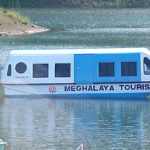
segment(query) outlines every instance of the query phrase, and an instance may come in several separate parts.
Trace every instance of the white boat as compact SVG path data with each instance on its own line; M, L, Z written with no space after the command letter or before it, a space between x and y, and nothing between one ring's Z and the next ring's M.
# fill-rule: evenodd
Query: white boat
M144 98L149 97L150 93L150 51L145 48L119 48L115 49L88 49L54 50L19 50L11 51L9 55L6 63L1 73L1 83L4 88L4 94L7 96L60 96L83 97L113 98Z

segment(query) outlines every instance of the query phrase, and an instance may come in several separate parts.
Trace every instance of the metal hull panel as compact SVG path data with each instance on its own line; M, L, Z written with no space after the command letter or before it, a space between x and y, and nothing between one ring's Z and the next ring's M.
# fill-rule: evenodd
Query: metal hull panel
M80 85L72 84L45 84L21 85L3 85L4 89L4 95L9 96L52 96L78 97L88 97L107 98L112 98L110 99L117 98L136 98L134 99L144 98L150 95L150 84L149 82L145 83L140 82L138 83L120 83L92 84L84 84Z

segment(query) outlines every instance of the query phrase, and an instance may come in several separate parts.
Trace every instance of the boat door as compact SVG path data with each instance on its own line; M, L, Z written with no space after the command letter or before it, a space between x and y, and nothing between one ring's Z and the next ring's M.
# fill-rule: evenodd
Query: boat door
M75 54L75 58L73 59L75 59L74 63L75 61L74 68L75 66L74 75L75 79L75 83L80 84L92 84L94 80L94 54Z

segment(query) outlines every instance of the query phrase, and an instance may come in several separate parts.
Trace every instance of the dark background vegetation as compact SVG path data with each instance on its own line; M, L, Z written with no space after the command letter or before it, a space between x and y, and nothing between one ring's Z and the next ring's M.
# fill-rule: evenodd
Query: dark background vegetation
M55 7L57 8L62 7L79 8L114 8L146 8L150 7L150 0L0 0L0 7L10 8L27 7Z

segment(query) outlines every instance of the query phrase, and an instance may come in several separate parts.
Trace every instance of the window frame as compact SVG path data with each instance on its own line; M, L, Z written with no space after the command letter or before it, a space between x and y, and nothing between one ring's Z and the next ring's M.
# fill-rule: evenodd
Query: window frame
M7 68L7 75L8 77L12 75L12 67L10 63Z
M37 78L42 79L42 78L45 79L45 78L49 78L49 64L48 63L35 63L32 65L32 78L38 79ZM35 66L37 67L36 65L39 65L38 68L40 65L46 65L47 67L46 67L46 72L45 72L46 73L46 76L41 76L40 75L38 76L36 75L37 73L35 74L35 70L34 69L36 69ZM39 68L38 69L39 69Z
M149 57L144 57L143 62L143 71L145 75L150 75L150 71L146 71L145 68L146 66L150 68L148 65L147 66L144 59L147 59L147 62L148 60L150 64L150 59L147 58Z
M137 67L137 61L122 61L121 63L121 76L124 77L137 77L138 76ZM136 67L134 71L136 72L129 72L129 69L132 70L133 68L128 68L127 72L128 70L128 73L127 75L125 75L125 71L122 70L123 68L123 63L124 65L127 64L129 65L127 66L131 66L131 63L136 65L134 66ZM130 65L129 64L130 62Z
M98 73L99 73L99 77L115 77L115 62L99 62L98 66L99 67L98 70L100 71ZM100 67L103 67L99 65L113 65L111 67L113 67L113 69L112 72L110 72L108 71L108 72L105 72L105 73L103 72L103 74L101 74L101 71L102 69L100 69ZM105 75L106 73L107 75ZM104 67L104 66L103 66ZM106 66L105 67L106 67ZM106 69L106 68L105 68Z
M71 76L71 63L55 63L55 67L54 72L55 73L54 77L57 78L70 78ZM69 73L66 74L68 75L63 75L65 74L61 75L57 75L59 74L55 72L57 71L56 68L57 70L57 65L65 65L69 65L67 69L69 68ZM59 67L60 67L61 66L59 66ZM60 70L59 69L59 71L60 71ZM62 70L61 69L61 71L62 71Z

